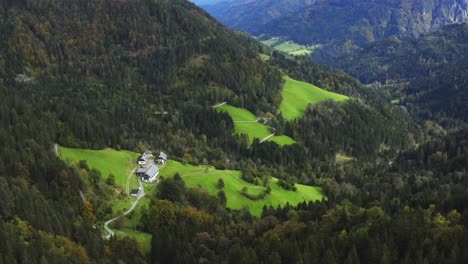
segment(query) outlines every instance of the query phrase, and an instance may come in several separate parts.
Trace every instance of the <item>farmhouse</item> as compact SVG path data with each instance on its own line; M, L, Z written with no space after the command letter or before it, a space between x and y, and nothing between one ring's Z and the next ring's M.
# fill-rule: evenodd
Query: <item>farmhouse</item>
M159 168L155 165L153 165L148 168L140 168L136 170L137 177L138 176L140 176L144 182L146 182L150 183L155 181L157 176L159 173Z
M157 163L161 164L165 164L167 161L167 156L164 152L160 152L160 153L157 158L156 161Z
M140 158L138 160L138 164L141 165L145 165L150 157L153 157L153 155L151 151L147 150L140 156Z

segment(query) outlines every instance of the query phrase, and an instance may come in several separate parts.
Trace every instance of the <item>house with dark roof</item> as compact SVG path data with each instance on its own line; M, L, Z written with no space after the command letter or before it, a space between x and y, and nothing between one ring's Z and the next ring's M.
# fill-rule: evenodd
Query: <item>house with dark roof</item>
M156 162L159 164L164 164L166 163L168 158L167 159L167 155L163 152L160 152L160 153L156 159Z
M139 194L140 190L140 188L136 189L131 190L130 195L132 196L136 196L136 198Z

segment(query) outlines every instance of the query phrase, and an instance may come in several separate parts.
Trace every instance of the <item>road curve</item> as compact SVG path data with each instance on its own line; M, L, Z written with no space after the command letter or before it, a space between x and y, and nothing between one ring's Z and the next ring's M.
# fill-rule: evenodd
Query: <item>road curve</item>
M110 224L115 221L121 217L126 215L132 212L135 208L140 200L145 196L144 187L142 182L140 178L138 178L139 185L140 187L140 191L136 200L134 201L129 209L121 215L120 215L109 220L104 223L104 228L108 233L107 235L103 235L104 240L105 239L109 239L112 236L114 236L114 232L109 228L109 224Z

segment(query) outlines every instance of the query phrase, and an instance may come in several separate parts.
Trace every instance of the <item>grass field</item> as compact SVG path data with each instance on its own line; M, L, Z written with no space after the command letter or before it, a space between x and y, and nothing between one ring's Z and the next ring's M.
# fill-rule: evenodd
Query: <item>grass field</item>
M272 38L270 39L261 41L262 43L268 46L272 46L274 44L279 40L277 39Z
M273 132L266 126L257 122L253 123L234 123L236 133L241 134L247 134L249 137L250 144L252 143L255 138L262 139L263 139L272 134Z
M278 45L274 46L274 48L280 51L287 52L285 53L290 53L295 51L303 49L303 46L300 45L292 41L287 41Z
M289 53L290 55L299 56L308 55L313 53L313 51L309 49L301 49L299 50L293 51Z
M228 104L224 104L216 108L216 110L228 113L234 121L255 121L258 119L257 118L254 114L247 110L243 108L240 108L232 106Z
M226 170L217 170L213 167L199 166L195 166L170 160L167 164L161 171L161 175L167 177L171 177L177 172L182 176L187 186L192 188L201 187L209 193L215 196L219 191L217 184L218 179L222 178L226 186L222 189L225 191L227 199L227 207L234 209L240 209L245 206L249 208L250 212L254 215L260 215L264 205L271 205L275 206L288 204L295 205L303 201L320 200L324 197L321 188L296 184L298 190L295 192L283 190L277 183L277 179L271 177L270 186L272 190L264 199L254 201L247 198L241 194L241 190L246 186L251 194L259 193L265 189L263 186L259 186L246 182L241 179L242 174L240 171Z
M252 144L255 138L262 140L272 134L273 132L269 127L263 124L256 122L257 118L254 114L249 111L245 109L236 107L226 104L223 105L218 107L217 106L216 110L228 113L231 117L234 122L235 133L240 134L244 134L248 135L249 139L249 143ZM274 136L267 139L267 141L274 142L281 146L288 145L297 143L293 139L287 136L284 135L280 136Z
M285 119L290 120L300 118L304 114L308 104L312 104L327 100L344 101L350 98L343 95L327 91L320 88L314 85L305 82L301 82L293 79L287 76L284 77L285 83L282 92L283 99L280 106L280 111Z
M288 41L281 43L278 45L275 44L280 41L279 40L278 38L272 38L265 40L261 41L262 43L275 49L289 54L295 56L299 56L308 55L314 52L314 48L309 47L296 43L293 41Z
M127 177L133 168L137 166L136 161L139 155L140 154L128 151L117 151L113 149L94 150L73 148L59 147L59 152L62 159L74 162L82 160L86 160L89 167L99 170L104 181L111 173L115 175L116 184L124 189L127 181ZM138 183L135 177L132 178L130 188L138 188Z
M143 254L147 254L150 252L151 246L151 234L146 233L142 232L136 231L132 229L122 228L124 229L114 229L115 234L117 238L130 237L135 239L138 243Z
M104 181L111 172L116 176L116 184L123 188L126 186L127 177L133 168L137 166L136 160L140 154L128 151L118 151L111 149L95 150L59 147L59 151L62 159L73 162L81 160L86 160L89 167L101 171L102 177ZM135 229L140 221L144 210L149 206L150 198L145 198L140 201L138 205L132 213L124 217L123 222L123 228L117 229L111 226L117 237L131 237L137 240L143 253L149 253L151 245L151 234L140 232ZM136 198L131 196L129 199L116 199L112 207L114 216L120 215L129 209L131 205ZM138 188L138 181L136 176L130 177L130 189ZM145 186L145 192L149 194L154 187L154 184Z
M283 136L275 136L267 140L268 141L274 142L281 146L285 145L289 145L297 143L293 140L293 139L288 136L281 135Z

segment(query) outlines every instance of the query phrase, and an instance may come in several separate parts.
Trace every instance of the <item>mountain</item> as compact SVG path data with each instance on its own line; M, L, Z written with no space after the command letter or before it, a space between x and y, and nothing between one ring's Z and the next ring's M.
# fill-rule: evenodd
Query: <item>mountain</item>
M230 2L234 0L192 0L190 1L200 6L203 5L215 4L221 2Z
M341 263L390 263L395 262L466 263L467 212L466 130L450 133L430 122L416 123L407 112L389 103L381 90L368 88L345 73L319 65L304 57L291 58L262 45L244 33L231 31L194 4L183 0L50 0L7 0L0 3L0 239L0 263L303 263L308 262ZM326 100L305 106L298 119L285 119L281 113L283 87L290 78L307 83L303 88L311 87L323 94L339 93L350 98L344 101ZM164 151L170 159L158 176L158 183L141 186L132 172L136 167L135 158L145 150ZM255 138L251 145L246 133L237 134L232 116L213 107L227 102L239 116L250 116L240 124L257 124L267 132L290 137L291 144L279 144ZM315 189L314 196L323 197L321 201L305 201L301 194ZM130 196L130 189L145 187L145 195L136 199ZM109 240L104 227L109 219L117 219L108 227L116 231ZM239 199L258 205L253 215L251 208L240 206ZM210 179L206 189L190 180ZM65 149L76 156L75 160L61 152ZM125 172L114 176L112 168ZM125 215L135 201L136 209Z
M353 44L360 45L392 36L417 36L438 29L447 24L464 22L468 19L468 3L463 0L433 0L429 1L425 0L410 1L406 0L388 0L378 1L356 0L324 0L279 20L275 20L254 31L255 34L264 33L275 36L288 36L300 43L327 43L331 41L344 42L349 41Z
M445 65L449 65L460 59L466 58L468 51L468 44L465 37L468 33L468 23L445 26L440 30L435 32L423 35L417 38L408 37L400 38L393 36L381 41L378 41L365 46L361 49L352 54L338 58L330 63L333 67L341 68L364 83L378 82L383 83L399 83L411 80L417 77L428 76L432 72Z
M422 34L434 31L448 24L465 22L468 18L468 3L464 0L417 0L413 1L405 0L385 0L381 1L353 0L288 1L275 1L263 0L261 1L238 1L231 3L223 3L202 6L209 12L229 27L246 31L256 36L263 35L263 36L288 38L302 45L323 45L312 55L318 62L331 62L336 56L351 52L366 44L385 39L391 36L404 37L416 37Z
M333 66L340 68L359 79L364 83L377 82L391 86L400 87L391 89L391 92L400 104L417 113L425 119L429 118L450 126L457 125L456 120L467 123L468 103L467 77L468 45L466 38L468 31L468 23L445 26L439 31L424 35L418 38L403 38L391 37L385 40L370 44L361 50L333 61Z
M223 23L233 29L238 29L249 32L254 32L259 28L271 21L278 20L288 15L296 12L311 4L316 2L318 0L264 0L260 1L244 0L238 1L223 1L212 3L200 4L204 9Z

